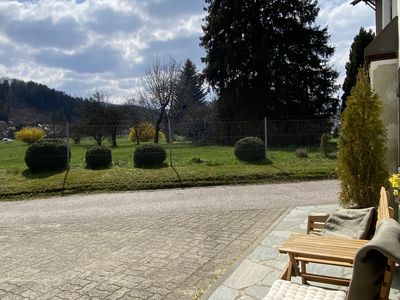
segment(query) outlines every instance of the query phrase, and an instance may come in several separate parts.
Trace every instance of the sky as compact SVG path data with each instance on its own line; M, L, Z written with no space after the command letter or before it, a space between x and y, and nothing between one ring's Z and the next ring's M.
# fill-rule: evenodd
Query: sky
M105 91L116 104L122 102L138 88L138 80L144 73L148 65L157 57L171 56L180 63L190 57L200 71L203 67L200 58L206 53L199 45L199 38L202 34L201 26L205 15L202 0L0 0L0 77L5 77L36 81L75 96L86 97L96 90ZM350 46L360 27L374 29L374 11L362 3L354 7L350 5L351 0L319 0L320 12L317 23L322 26L328 26L328 31L331 36L330 43L335 46L336 52L330 63L340 72L337 84L341 84L345 76L345 64L348 59Z

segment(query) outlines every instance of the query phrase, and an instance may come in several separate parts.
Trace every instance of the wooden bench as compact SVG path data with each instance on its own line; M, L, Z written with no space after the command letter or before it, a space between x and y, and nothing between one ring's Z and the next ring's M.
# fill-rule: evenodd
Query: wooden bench
M360 248L369 242L366 240L348 239L340 237L311 235L305 234L292 234L278 249L280 253L287 253L289 257L289 261L287 269L282 279L290 281L292 276L301 276L303 285L308 280L331 284L348 286L350 282L349 279L313 273L307 272L306 268L306 264L311 263L337 266L344 267L353 267L354 259L355 255Z
M312 262L338 266L353 266L355 260L359 263L364 261L368 255L367 261L379 267L384 273L380 279L380 283L375 281L377 280L376 273L371 272L355 273L351 276L355 281L354 285L350 285L349 293L352 293L353 298L358 294L375 293L379 286L379 294L373 299L382 300L388 300L394 269L394 262L388 257L399 258L392 250L385 254L384 250L379 252L388 258L386 265L381 264L380 255L371 254L374 250L369 249L369 251L364 248L363 254L359 255L356 254L358 250L371 242L364 240L359 240L328 236L321 236L305 234L293 234L289 238L278 250L282 253L287 253L290 258L289 263L291 267L286 277L276 281L272 286L268 294L264 299L265 300L279 299L312 299L312 294L316 295L318 294L321 299L328 295L328 291L314 286L300 285L289 282L293 274L307 278L311 281L317 281L327 283L332 283L338 285L348 285L351 280L323 275L307 273L302 267L301 262ZM400 246L398 238L400 226L394 222L384 222L378 230L377 236L373 243L375 246L380 245L387 249L396 249ZM330 299L345 299L346 295L343 291L334 291L329 288ZM366 288L369 283L375 287L366 291L362 285L364 282ZM356 268L353 272L361 272L366 270L361 268ZM382 237L386 236L386 241L383 242ZM390 245L383 246L388 242ZM364 276L370 276L368 279Z
M393 208L389 206L389 202L388 200L389 196L388 193L384 187L382 187L380 192L380 196L379 205L377 209L378 216L377 219L377 225L385 218L393 218L394 212ZM329 216L328 214L317 214L308 216L306 234L314 233L319 233L322 231Z
M333 265L345 267L352 267L355 254L360 247L369 241L363 240L349 239L337 237L327 237L315 235L310 235L310 233L317 232L321 232L329 215L322 214L320 215L312 215L308 217L307 230L307 234L290 236L288 240L278 249L282 253L287 253L290 260L280 275L280 279L289 280L293 275L302 277L302 284L307 283L307 281L314 281L338 285L349 285L349 280L337 278L325 275L313 274L308 273L305 266L310 263ZM380 192L380 197L378 209L377 226L384 218L393 218L393 208L389 207L388 193L383 186ZM382 284L380 299L387 299L389 294L395 264L389 260L385 270L385 279Z

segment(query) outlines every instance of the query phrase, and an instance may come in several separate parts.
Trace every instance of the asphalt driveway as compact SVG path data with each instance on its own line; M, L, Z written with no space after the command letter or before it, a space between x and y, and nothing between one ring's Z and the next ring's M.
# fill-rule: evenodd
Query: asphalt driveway
M130 192L107 194L83 195L15 202L0 202L0 299L7 299L191 299L198 297L237 260L256 239L289 207L306 205L336 203L338 187L337 181L321 181L289 184L214 187Z

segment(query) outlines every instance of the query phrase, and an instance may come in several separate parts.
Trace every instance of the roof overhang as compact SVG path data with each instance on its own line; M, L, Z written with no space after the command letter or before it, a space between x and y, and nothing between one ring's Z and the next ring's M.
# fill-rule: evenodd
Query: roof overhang
M393 59L398 57L398 47L399 43L398 26L398 17L395 17L372 41L364 50L364 55L367 62L379 60Z
M363 2L370 7L375 10L376 8L376 4L375 0L353 0L351 3L353 6L359 4L357 3Z

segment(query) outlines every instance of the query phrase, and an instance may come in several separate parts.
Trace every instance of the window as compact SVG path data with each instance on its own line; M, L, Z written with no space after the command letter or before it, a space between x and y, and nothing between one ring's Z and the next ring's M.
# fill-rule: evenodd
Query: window
M382 0L382 28L386 27L389 24L393 17L393 11L395 7L396 3L392 3L398 0Z

